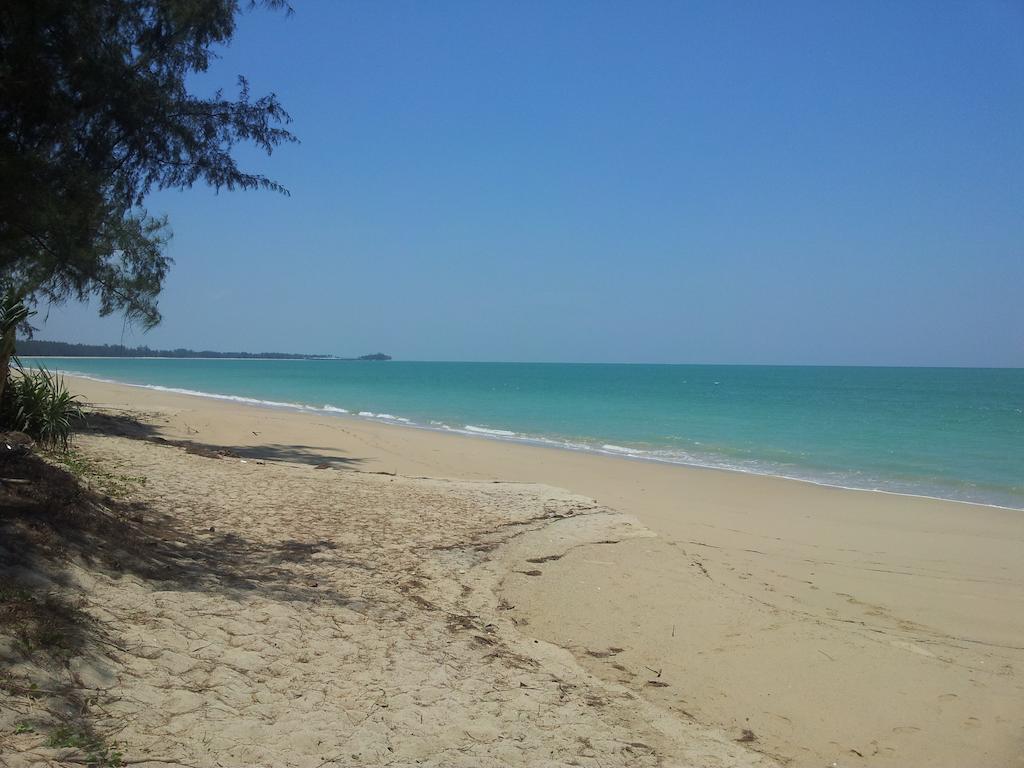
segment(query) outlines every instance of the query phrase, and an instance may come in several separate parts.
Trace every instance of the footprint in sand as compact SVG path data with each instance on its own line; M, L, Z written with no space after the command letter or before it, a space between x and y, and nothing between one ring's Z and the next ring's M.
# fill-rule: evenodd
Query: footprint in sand
M586 650L587 655L596 658L607 658L621 653L624 649L616 647L611 647L604 651L598 651L587 649Z
M958 698L957 694L951 693L947 693L939 696L938 699L941 701L945 702L954 700Z
M975 717L969 717L963 722L963 727L972 729L980 727L982 723L980 719Z
M544 563L561 559L564 555L558 554L540 557L528 558L525 562L536 564Z
M913 726L907 725L909 726L898 726L892 729L893 733L902 734L915 733L921 730L919 727Z
M936 656L932 653L924 648L909 642L900 640L890 640L890 645L897 647L922 656L933 658Z

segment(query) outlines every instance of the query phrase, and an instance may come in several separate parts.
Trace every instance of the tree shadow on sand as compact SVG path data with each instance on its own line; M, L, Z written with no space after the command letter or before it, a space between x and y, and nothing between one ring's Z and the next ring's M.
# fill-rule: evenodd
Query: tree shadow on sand
M212 458L234 458L329 466L333 468L354 468L362 463L363 459L337 456L337 450L326 447L300 444L267 444L255 446L221 445L194 440L178 440L162 437L155 426L140 420L129 414L91 411L86 414L86 422L81 432L123 437L179 447L189 453Z
M91 764L106 765L107 745L93 730L89 693L75 670L105 668L110 647L125 650L111 625L98 621L87 610L69 564L73 562L111 578L128 575L151 583L155 589L218 594L236 601L251 595L294 603L339 605L364 614L378 609L366 596L353 599L330 585L338 580L320 576L321 569L344 567L365 568L365 564L338 557L335 543L325 540L252 541L242 535L209 529L197 531L146 503L110 496L36 454L5 451L0 452L0 716L5 705L49 733L51 745L76 745ZM137 439L149 439L146 429L137 423L130 425ZM329 565L321 565L317 554L334 549Z
M287 601L331 601L347 605L347 597L321 586L306 567L300 575L294 565L314 563L316 553L336 549L334 542L288 540L277 542L253 541L235 533L217 531L216 527L198 531L186 527L173 517L142 502L113 498L85 485L71 473L32 454L0 458L0 552L0 581L14 571L43 573L60 583L63 564L72 559L113 576L128 574L159 583L161 589L218 592L237 598L257 589L263 595Z

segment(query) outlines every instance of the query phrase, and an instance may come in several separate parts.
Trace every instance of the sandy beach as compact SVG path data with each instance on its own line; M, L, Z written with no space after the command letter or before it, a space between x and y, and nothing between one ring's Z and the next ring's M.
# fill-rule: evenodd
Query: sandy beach
M177 526L197 575L107 575L76 563L73 579L91 613L120 629L119 651L72 670L87 686L112 693L103 711L136 765L385 765L1024 766L1024 512L882 493L845 490L768 477L666 465L234 403L69 377L72 388L104 415L75 445L98 465L144 479L130 494ZM55 759L26 733L3 744L11 765Z

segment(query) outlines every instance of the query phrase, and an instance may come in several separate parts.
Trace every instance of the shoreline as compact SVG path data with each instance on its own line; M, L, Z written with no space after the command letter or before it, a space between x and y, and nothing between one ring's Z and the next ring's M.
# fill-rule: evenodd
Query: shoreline
M1003 510L1024 512L1024 506L1015 506L882 488L873 488L843 485L805 477L689 462L633 453L628 448L620 451L584 445L574 445L566 441L515 433L503 434L506 430L467 425L461 429L447 425L435 426L385 414L364 415L364 413L327 405L319 407L300 403L280 402L242 396L171 387L153 384L139 384L58 369L53 370L63 376L101 383L142 389L297 413L312 413L353 419L386 426L405 427L443 434L453 434L502 442L590 454L697 470L706 470L790 481L839 490L882 494ZM242 361L249 358L230 358ZM142 359L165 359L161 358L137 358Z
M280 409L76 378L73 389L97 406L134 415L146 423L145 435L226 450L233 459L218 463L226 473L238 461L312 465L361 474L493 483L538 484L567 490L637 521L647 536L603 536L589 543L571 543L561 519L511 539L494 587L506 614L525 635L568 652L587 673L635 694L680 721L697 722L737 737L748 730L757 736L753 747L799 768L832 764L893 768L910 764L1020 766L1024 693L1024 562L1024 518L1015 510L978 505L968 514L962 503L883 493L864 493L770 477L640 461L622 462L618 457L420 429L395 430L371 419L324 419L329 414Z

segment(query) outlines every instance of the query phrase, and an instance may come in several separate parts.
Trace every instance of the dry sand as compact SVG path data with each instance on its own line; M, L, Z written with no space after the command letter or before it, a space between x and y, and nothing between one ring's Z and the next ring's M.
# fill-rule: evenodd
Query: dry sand
M81 450L149 480L136 493L224 547L223 561L203 589L125 577L110 583L86 569L78 573L91 610L124 626L126 650L81 672L121 698L105 707L135 759L152 754L194 765L490 765L572 765L1024 766L1024 517L1021 512L613 458L237 404L76 379L72 386L93 403L142 415L155 435L229 449L245 459L210 459L137 439L86 437ZM252 569L247 589L234 583Z

